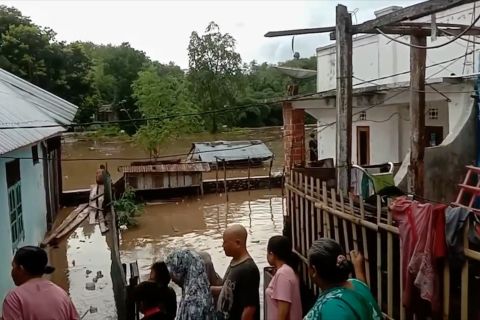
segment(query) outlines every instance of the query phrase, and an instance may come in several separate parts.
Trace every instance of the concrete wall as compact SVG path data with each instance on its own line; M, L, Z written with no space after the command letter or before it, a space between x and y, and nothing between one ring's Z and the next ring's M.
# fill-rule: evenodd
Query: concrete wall
M24 239L19 243L19 247L26 245L38 245L43 239L47 229L46 216L47 212L45 194L42 159L35 165L31 159L20 160L21 187L24 229ZM0 252L3 256L0 260L0 302L13 286L13 283L10 276L11 262L13 255L11 236L9 210L6 175L5 163L11 161L10 159L0 158ZM28 146L1 156L6 157L19 157L32 158L31 146ZM38 145L39 158L43 157L40 145Z
M440 146L427 148L425 151L425 197L433 200L449 202L454 200L458 190L457 184L463 181L466 172L465 165L474 164L476 155L476 138L475 131L476 127L475 120L476 113L474 105L474 99L468 94L457 93L452 95L452 100L448 105L449 119L448 123L449 127L449 133ZM395 184L405 191L407 188L407 175L410 155L407 152L402 165L395 177ZM462 90L467 92L474 87L472 83L464 85Z
M373 83L358 84L366 80L371 80L403 72L409 71L409 47L392 41L381 35L362 35L354 39L353 48L353 87L369 86ZM465 58L460 56L474 49L471 44L467 50L467 43L461 40L457 40L453 43L440 48L427 51L427 64L426 77L439 78L454 74L458 75L474 73L478 68L473 67L473 54L469 55ZM334 45L317 48L317 91L320 92L336 88L335 49ZM437 14L437 22L463 24L472 24L473 4L468 4ZM374 81L376 85L381 84L409 81L409 73ZM435 45L447 42L449 37L438 37L436 41L432 42L431 38L427 36L427 45ZM462 57L454 62L449 62L436 66L431 65L458 57ZM397 39L404 42L409 42L409 37L405 36ZM430 21L430 16L417 20L424 22ZM477 3L477 14L480 10L480 3ZM478 67L478 58L475 63ZM473 36L469 36L473 40Z

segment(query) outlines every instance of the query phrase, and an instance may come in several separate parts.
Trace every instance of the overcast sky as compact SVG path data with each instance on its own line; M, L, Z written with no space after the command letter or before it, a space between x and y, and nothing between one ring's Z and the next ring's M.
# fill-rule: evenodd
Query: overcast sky
M35 23L52 28L56 32L59 40L73 41L77 40L116 44L128 41L135 48L145 51L149 57L164 63L172 61L184 68L188 67L187 49L190 33L194 30L202 33L209 22L214 21L220 26L221 31L231 33L237 41L237 49L245 63L254 59L260 62L266 61L274 63L292 58L291 37L273 38L262 37L268 31L333 25L335 20L335 6L341 1L335 0L285 1L259 1L255 0L233 1L228 0L204 1L165 1L161 0L139 1L99 1L93 0L73 1L69 0L45 1L38 0L32 1L0 1L0 3L18 8L25 15L30 16ZM343 0L343 4L356 13L352 19L360 23L374 17L374 11L392 5L406 6L419 2L418 0ZM307 35L295 37L295 49L303 58L315 55L315 48L328 42L328 35Z

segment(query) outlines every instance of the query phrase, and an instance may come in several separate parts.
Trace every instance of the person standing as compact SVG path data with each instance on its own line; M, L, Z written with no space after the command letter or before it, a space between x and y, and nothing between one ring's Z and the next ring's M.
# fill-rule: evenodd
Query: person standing
M220 319L237 320L260 320L260 314L259 292L260 276L259 269L249 254L246 247L247 237L247 231L242 225L233 225L226 229L223 235L223 246L226 256L231 257L232 259L223 279L223 286L211 287L214 296L218 296L217 310L217 314Z
M333 319L338 320L348 320L352 319L361 320L379 320L384 318L379 307L368 287L364 282L358 279L348 279L352 269L351 263L347 260L342 247L335 241L331 239L323 238L314 242L309 250L308 256L310 276L316 284L322 291L315 304L303 320ZM354 259L355 270L360 278L364 279L364 273L361 269L362 259L360 254L356 253L350 256Z
M168 320L174 320L176 316L177 307L176 294L174 290L169 285L171 279L169 271L164 261L159 261L152 264L150 274L149 280L156 283L162 290L163 294L161 298L160 304L165 313Z
M33 246L26 246L17 250L13 258L11 275L14 282L17 287L13 289L8 293L3 302L2 320L78 320L79 316L77 311L69 296L64 290L48 280L42 278L43 275L52 273L55 269L47 265L48 259L46 252L39 247Z
M182 288L182 295L176 318L178 320L191 320L195 319L210 320L214 318L214 307L213 298L209 288L209 282L202 258L193 250L184 249L182 250L176 250L167 256L165 262L170 272L171 277L173 281Z
M267 309L268 320L302 320L302 304L300 290L300 283L295 270L297 266L289 239L284 236L275 236L270 238L267 247L267 260L269 264L275 268L275 274L268 286L265 293L265 306Z
M314 133L312 133L310 134L309 149L309 154L310 160L311 162L315 162L319 160L318 157L318 143Z
M168 290L164 287L159 286L158 284L152 281L144 281L136 286L133 295L135 301L140 311L144 316L141 320L169 320L171 319L167 313L163 308L162 303L166 298L165 296L168 295Z

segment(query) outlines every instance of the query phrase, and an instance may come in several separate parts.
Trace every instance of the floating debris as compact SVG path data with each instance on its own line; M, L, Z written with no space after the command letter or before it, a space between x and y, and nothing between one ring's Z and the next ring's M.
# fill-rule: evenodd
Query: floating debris
M94 282L89 282L87 283L86 284L86 289L91 291L95 290L96 286Z

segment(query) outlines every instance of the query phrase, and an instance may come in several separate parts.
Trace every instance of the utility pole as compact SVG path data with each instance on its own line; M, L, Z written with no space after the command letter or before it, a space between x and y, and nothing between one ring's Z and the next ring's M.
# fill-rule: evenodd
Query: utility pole
M337 87L336 106L337 110L336 135L336 164L337 188L345 194L349 193L350 185L350 176L352 145L352 32L352 23L351 16L348 12L347 7L341 5L337 5L336 10L336 64Z
M419 36L412 34L409 42L413 45L410 49L410 108L411 130L410 164L409 167L408 184L409 192L413 193L419 196L424 196L424 164L425 142L425 79L426 57L426 49L416 48L413 46L426 46L426 36Z

